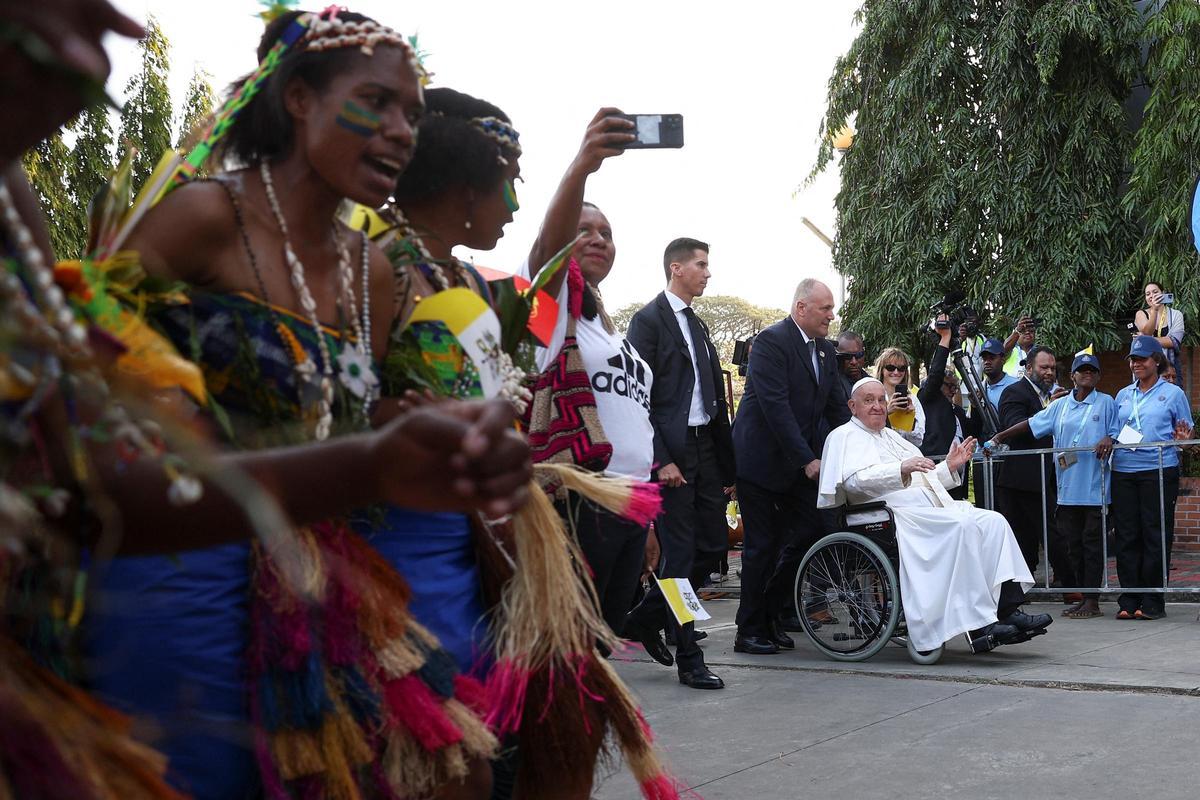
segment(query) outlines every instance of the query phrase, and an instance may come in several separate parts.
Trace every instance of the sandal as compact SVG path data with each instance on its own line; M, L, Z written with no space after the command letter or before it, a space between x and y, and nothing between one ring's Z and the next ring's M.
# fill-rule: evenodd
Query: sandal
M1104 616L1104 613L1098 609L1088 609L1077 607L1063 611L1062 616L1073 619L1090 619Z
M1147 612L1140 609L1135 612L1134 618L1140 620L1157 620L1165 617L1165 611Z
M1132 613L1125 609L1121 609L1117 614L1115 618L1119 620L1133 620L1137 618L1134 614L1140 614L1140 610Z

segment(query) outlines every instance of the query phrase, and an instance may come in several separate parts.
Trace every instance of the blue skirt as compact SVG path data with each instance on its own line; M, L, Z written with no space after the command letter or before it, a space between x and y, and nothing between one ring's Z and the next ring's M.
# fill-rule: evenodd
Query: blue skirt
M231 544L168 556L120 557L92 569L88 618L85 624L84 650L90 687L102 700L131 715L151 718L162 736L149 742L168 757L168 781L199 799L239 800L260 795L258 770L254 757L244 672L248 640L249 545Z
M372 525L364 518L356 519L353 526L408 582L412 590L409 611L417 621L435 634L445 650L453 656L462 672L475 673L485 668L487 623L481 595L480 578L468 518L463 514L418 512L390 506L380 510L385 514L382 524Z

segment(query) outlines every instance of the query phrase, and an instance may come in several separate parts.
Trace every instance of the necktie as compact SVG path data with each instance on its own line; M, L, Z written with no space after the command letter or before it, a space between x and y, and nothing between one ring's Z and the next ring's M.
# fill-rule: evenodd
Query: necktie
M705 412L712 416L716 414L715 378L712 373L711 364L708 354L705 335L699 321L692 308L686 306L683 312L687 319L693 345L696 369L699 377L702 401Z
M810 339L807 343L809 357L813 367L815 379L818 384L820 381L820 371L816 356L816 343L815 339Z

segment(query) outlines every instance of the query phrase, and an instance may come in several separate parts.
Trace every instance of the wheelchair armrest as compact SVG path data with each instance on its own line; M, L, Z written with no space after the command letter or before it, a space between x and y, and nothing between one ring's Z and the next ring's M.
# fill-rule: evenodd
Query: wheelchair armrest
M842 511L843 515L852 513L882 509L887 507L886 502L882 500L859 504L848 504L842 507Z
M894 530L894 516L892 510L888 507L886 502L882 500L859 504L849 504L840 508L840 521L843 528L865 534L869 532L875 533L885 530Z

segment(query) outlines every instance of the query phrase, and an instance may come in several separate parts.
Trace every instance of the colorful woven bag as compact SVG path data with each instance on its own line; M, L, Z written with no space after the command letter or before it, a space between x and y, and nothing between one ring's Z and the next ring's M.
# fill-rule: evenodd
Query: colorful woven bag
M568 267L568 319L563 346L552 363L534 378L531 388L533 396L527 411L528 437L534 462L571 463L590 471L600 472L606 468L612 456L612 447L602 428L597 409L595 397L576 337L577 320L582 312L582 296L586 288L577 263L572 259Z

